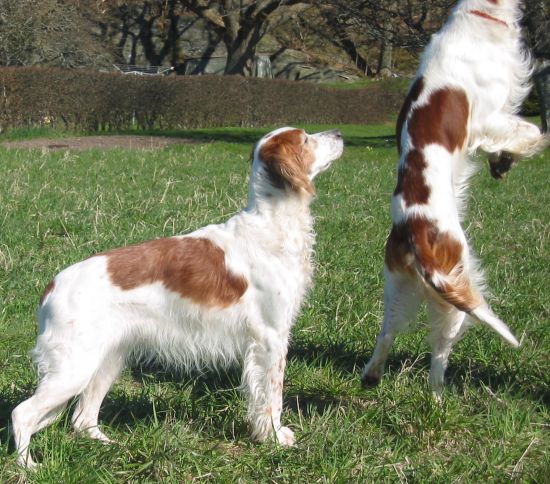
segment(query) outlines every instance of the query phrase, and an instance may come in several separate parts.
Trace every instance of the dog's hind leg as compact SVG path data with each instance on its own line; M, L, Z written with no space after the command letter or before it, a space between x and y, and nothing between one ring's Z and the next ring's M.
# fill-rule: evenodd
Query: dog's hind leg
M416 317L422 297L422 289L419 284L418 279L414 274L406 274L397 271L393 272L385 268L384 303L384 317L381 330L378 336L375 348L372 357L364 369L361 380L364 387L371 387L378 384L383 374L386 360L395 337L399 332L406 330L412 319Z
M432 390L438 398L442 393L444 381L444 376L447 366L449 356L452 350L453 345L459 340L464 332L467 328L466 319L466 314L449 304L445 303L440 300L433 299L428 301L427 309L430 326L429 341L432 349L429 381Z
M18 455L18 464L28 468L36 466L29 453L29 445L32 435L53 422L59 415L69 400L80 392L85 382L79 381L68 382L64 375L56 374L54 376L44 378L40 383L34 395L17 406L12 413L12 431Z
M90 438L99 440L105 443L111 443L110 439L102 433L98 427L98 417L102 401L112 385L124 367L125 359L123 354L117 354L107 358L101 365L79 397L72 419L74 429L79 432L85 432Z
M12 430L18 456L18 463L23 466L32 467L34 463L29 453L29 445L32 435L53 422L59 415L69 400L81 393L88 384L97 369L101 357L97 351L84 351L79 347L67 345L65 341L71 339L62 333L57 333L54 340L50 331L43 331L38 338L37 344L33 351L33 356L40 372L40 380L34 395L17 406L12 413Z

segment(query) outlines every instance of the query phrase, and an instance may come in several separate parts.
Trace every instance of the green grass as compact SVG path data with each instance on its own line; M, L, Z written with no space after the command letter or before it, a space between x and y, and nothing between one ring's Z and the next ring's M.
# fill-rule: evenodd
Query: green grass
M347 147L343 158L317 181L318 196L313 205L318 236L316 284L294 329L285 384L284 421L295 430L299 442L293 449L249 442L243 400L234 388L239 382L238 368L229 372L183 375L156 368L134 368L125 372L106 399L100 413L105 432L119 443L108 447L72 434L68 414L33 438L32 452L44 464L36 474L27 475L28 482L182 482L187 480L261 482L488 482L546 482L550 468L549 399L550 233L549 215L550 153L519 164L502 183L491 180L486 167L474 178L468 228L494 294L493 306L524 344L518 351L508 347L488 328L471 329L452 353L443 404L434 403L427 386L429 356L421 314L418 331L399 337L394 346L384 380L378 388L367 391L360 389L359 373L372 351L382 315L382 253L389 226L389 201L395 178L395 151L391 125L369 127L343 126ZM58 270L95 252L142 240L189 231L209 223L223 221L245 204L251 144L265 130L223 129L177 133L215 142L139 152L122 150L73 152L9 151L0 147L0 440L0 482L21 482L6 428L12 408L31 393L37 380L28 354L37 333L34 314L40 292Z
M71 136L83 136L87 134L85 133L54 128L50 126L44 126L42 127L32 127L12 128L0 133L0 141L14 141L31 139L36 138L59 138Z

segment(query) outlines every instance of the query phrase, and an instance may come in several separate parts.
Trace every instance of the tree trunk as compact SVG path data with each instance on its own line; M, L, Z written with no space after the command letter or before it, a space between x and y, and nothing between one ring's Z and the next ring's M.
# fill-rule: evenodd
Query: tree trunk
M541 67L535 77L536 84L540 102L542 131L546 133L549 132L550 124L550 60L541 62Z
M225 35L224 40L227 50L227 62L225 70L225 74L232 75L251 75L253 66L253 61L257 45L262 36L262 32L265 25L257 24L253 26L247 26L241 25L239 33L235 39Z
M377 73L378 76L385 77L390 77L392 73L392 67L393 47L392 42L388 33L388 37L383 38L381 42L380 52Z
M342 35L340 38L339 34L340 40L341 47L351 60L355 62L357 68L362 71L366 75L372 75L372 70L368 64L367 60L358 52L356 44L352 41Z
M344 52L348 55L351 60L355 62L357 68L362 71L365 75L372 75L372 70L367 61L358 51L356 43L350 38L346 22L339 18L336 11L332 8L325 9L321 8L321 13L334 34L334 39L329 38L332 44L342 48Z
M389 77L392 75L393 59L394 25L394 20L391 14L387 13L384 20L380 50L379 60L378 64L377 75L383 77ZM395 11L396 5L396 1L390 1L388 7L389 11Z
M231 13L226 15L225 20L226 29L223 35L223 39L227 50L227 62L225 70L225 74L232 75L251 75L253 66L253 61L257 45L261 39L267 28L269 21L267 17L269 13L264 11L260 14L254 15L249 15L237 13Z
M226 42L227 56L227 61L224 73L228 75L245 75L246 73L247 67L250 68L253 56L248 53L248 46L243 42L234 42L230 43Z

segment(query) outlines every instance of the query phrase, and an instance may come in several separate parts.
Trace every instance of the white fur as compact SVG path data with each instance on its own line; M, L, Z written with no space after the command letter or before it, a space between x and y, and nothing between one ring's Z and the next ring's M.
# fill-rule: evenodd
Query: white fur
M107 256L96 256L70 266L55 277L55 287L38 309L39 333L33 356L39 371L39 383L35 394L15 408L12 414L13 431L20 465L34 465L29 453L30 438L33 434L53 421L72 397L79 396L72 422L76 429L105 442L110 440L98 429L98 413L105 395L129 360L152 359L181 368L223 366L237 362L243 362L243 387L248 398L248 414L254 439L264 440L272 436L282 445L293 445L293 431L281 425L283 377L290 331L312 280L313 224L309 209L311 194L273 187L258 154L261 147L269 138L290 128L283 128L261 138L254 152L248 207L223 224L208 226L187 235L209 239L224 251L226 265L232 274L244 276L249 286L238 302L224 309L207 308L166 289L160 281L123 291L111 282L107 269ZM316 142L315 159L309 173L310 180L342 154L343 144L339 132L333 131L307 136Z
M529 79L532 73L530 57L523 47L518 23L520 18L520 2L516 0L501 0L498 5L486 0L462 0L457 4L445 25L432 39L424 52L417 76L423 78L424 88L410 111L427 103L432 93L445 88L457 89L466 93L470 108L466 143L451 154L442 146L435 144L425 146L423 152L427 165L424 175L426 184L430 190L430 197L427 204L406 206L401 193L393 197L391 210L394 225L418 216L435 222L439 231L449 233L463 245L462 264L469 277L471 286L480 296L482 304L469 315L487 324L515 347L519 344L506 325L493 314L483 299L483 278L476 259L471 253L461 223L465 211L468 181L477 168L470 157L479 149L491 154L507 151L519 156L530 156L540 151L549 144L549 138L542 135L537 127L514 115L529 90ZM363 383L368 385L377 383L381 378L390 347L396 334L406 329L415 316L422 300L427 299L431 333L432 359L429 382L436 393L441 392L444 374L452 347L467 327L466 314L442 300L419 276L415 278L385 269L385 313L381 331L372 357L363 373ZM406 155L412 147L406 120L401 135L402 153L400 164L404 163ZM482 12L494 18L484 18L474 12ZM435 281L440 282L444 275L434 274Z

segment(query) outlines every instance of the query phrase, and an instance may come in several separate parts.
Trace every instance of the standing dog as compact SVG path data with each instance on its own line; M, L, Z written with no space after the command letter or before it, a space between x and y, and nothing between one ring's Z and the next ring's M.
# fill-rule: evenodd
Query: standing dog
M441 392L448 360L452 347L467 327L467 316L488 325L514 347L520 345L507 326L492 312L482 294L482 275L468 245L461 223L464 211L468 180L475 170L470 157L478 148L489 154L492 167L500 164L502 168L492 174L501 176L515 158L536 154L550 143L535 126L514 115L529 90L528 80L532 70L529 56L522 48L519 28L520 2L516 0L461 0L457 5L441 31L433 37L423 56L420 67L399 116L397 124L397 142L400 155L397 185L393 195L391 209L393 225L386 245L385 262L384 319L374 352L362 375L363 386L376 385L381 378L390 347L396 334L406 329L423 299L427 300L430 328L431 358L430 385L437 394Z
M106 443L110 440L98 429L98 413L104 397L130 358L154 357L165 363L184 368L225 365L241 359L244 363L243 382L248 398L248 414L254 439L264 440L272 436L282 445L293 445L293 431L281 425L283 379L290 331L312 280L313 224L309 206L314 194L313 178L342 154L343 142L338 130L309 135L300 129L282 128L263 137L254 148L248 207L222 225L210 225L187 235L159 239L98 254L61 271L46 288L38 309L39 333L33 356L39 371L39 383L35 394L14 409L12 415L13 432L20 465L34 465L28 452L31 435L53 422L71 398L79 396L72 420L74 428Z

